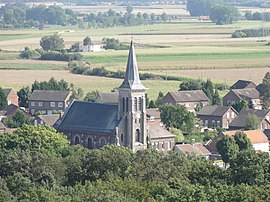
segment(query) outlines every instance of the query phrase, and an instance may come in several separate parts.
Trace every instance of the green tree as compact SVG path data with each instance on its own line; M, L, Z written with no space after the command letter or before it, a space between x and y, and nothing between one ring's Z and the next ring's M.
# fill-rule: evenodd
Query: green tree
M88 92L85 97L84 100L84 101L91 102L99 102L100 98L99 96L99 92L97 91L90 91L92 92Z
M8 104L6 95L5 95L4 91L0 86L0 110L4 109Z
M203 88L202 89L208 98L212 101L213 99L214 91L214 87L213 82L209 79L208 78L205 84L203 84Z
M244 99L242 100L238 103L233 104L232 107L238 112L239 112L243 109L248 108L248 102Z
M238 146L240 151L245 150L254 150L253 146L252 145L252 144L245 133L240 131L238 131L235 133L234 140L235 138L235 142Z
M179 87L180 92L181 91L192 90L201 90L202 88L202 83L197 81L192 81L192 80L190 81L182 82Z
M91 45L92 44L91 39L91 38L87 36L87 37L83 39L83 44L84 46Z
M46 36L42 37L40 41L40 45L43 49L43 50L47 51L51 50L50 51L54 50L52 51L59 51L64 49L64 42L63 37L62 39L59 35L55 34L54 35Z
M57 133L55 129L49 126L45 125L40 125L36 127L28 125L23 125L22 127L15 130L12 135L8 134L0 134L0 148L3 150L14 150L16 149L27 150L43 152L49 155L57 155L62 154L64 150L68 147L69 143L65 136L63 134Z
M237 153L239 152L239 148L235 141L236 140L232 137L227 135L225 135L222 139L217 142L216 147L218 151L221 156L223 161L225 162L225 166L226 168L226 164L230 162L230 160L231 160L236 157Z
M28 108L28 100L31 94L31 90L30 90L29 86L28 86L21 88L17 93L17 94L19 102L19 106L22 107Z
M228 170L232 177L232 181L236 184L241 184L241 183L245 184L254 185L261 185L268 181L268 173L269 159L267 162L267 157L264 155L256 154L255 150L243 150L238 153L235 159L230 160L230 165L229 170Z
M154 101L152 99L149 103L148 108L156 108L157 107Z
M186 139L185 138L182 132L182 131L176 128L172 128L171 131L171 133L175 135L176 137L175 138L175 142L182 142Z
M131 14L133 10L133 7L130 5L128 5L126 10L128 14Z
M187 3L187 9L189 12L191 16L209 16L210 14L210 10L213 6L218 4L222 4L224 2L221 0L188 0Z
M260 128L260 119L255 115L248 114L248 116L246 118L246 124L245 129L248 130L255 130Z
M212 105L221 105L221 101L217 88L216 88L214 93L212 97Z
M163 92L160 91L157 98L155 102L155 105L158 107L162 105L163 105L163 100L164 96Z
M232 24L233 21L237 21L239 16L239 12L238 12L237 8L233 7L234 6L224 5L215 5L217 6L213 6L210 11L210 19L215 23L218 25L228 24Z
M262 86L260 92L260 96L262 101L263 109L269 109L270 105L270 72L267 72L264 77L262 82Z
M33 50L31 50L27 47L25 47L25 49L21 52L19 56L24 59L31 59L35 57L39 57L40 55L40 54Z
M194 113L188 111L186 107L182 105L164 105L160 107L161 116L161 120L167 127L171 127L179 129L183 132L188 134L192 132L195 127L195 118Z
M245 14L245 18L248 20L252 20L253 16L251 11L246 11Z
M14 116L10 118L5 119L4 122L9 128L18 128L22 126L24 124L30 124L30 121L29 120L23 112L19 109L18 109Z

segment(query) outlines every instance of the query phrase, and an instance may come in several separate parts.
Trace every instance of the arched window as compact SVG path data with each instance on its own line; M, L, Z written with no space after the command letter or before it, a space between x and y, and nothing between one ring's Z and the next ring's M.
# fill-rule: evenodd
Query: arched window
M135 97L134 102L134 111L137 111L138 104L137 101L137 97Z
M142 99L143 98L139 97L139 101L138 106L139 104L139 109L141 112L142 108Z
M106 146L106 140L103 138L101 138L100 141L100 145L102 148L105 144Z
M88 149L93 149L93 141L91 137L90 136L87 140L87 145Z
M75 138L75 145L81 144L80 143L80 139L77 135Z
M140 130L138 128L136 131L136 142L140 142Z
M129 101L127 97L126 99L126 112L128 112L129 105Z
M122 111L125 112L125 98L123 96L122 101Z
M123 142L124 142L124 136L123 132L120 136L120 141Z

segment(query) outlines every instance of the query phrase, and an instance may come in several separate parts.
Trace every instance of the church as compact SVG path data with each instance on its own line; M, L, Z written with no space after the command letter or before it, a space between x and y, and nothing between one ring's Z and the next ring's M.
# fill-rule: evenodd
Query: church
M124 80L118 89L118 104L93 103L78 101L73 101L66 111L63 117L59 120L55 126L58 131L64 133L68 138L72 144L79 144L90 149L100 148L105 145L109 144L113 144L127 147L134 152L145 149L148 147L153 147L158 150L166 152L172 149L174 145L174 135L161 126L160 120L156 121L153 117L150 119L146 109L146 100L145 96L146 90L139 77L137 62L133 42L131 41L130 47Z

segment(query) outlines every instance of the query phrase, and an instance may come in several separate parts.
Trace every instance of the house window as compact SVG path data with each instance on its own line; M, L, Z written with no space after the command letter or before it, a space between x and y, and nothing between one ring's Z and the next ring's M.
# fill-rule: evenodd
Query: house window
M39 102L39 107L42 107L43 106L43 102Z
M227 114L226 113L228 120L230 117L230 113L228 111Z
M55 107L55 102L50 102L50 107Z
M91 137L90 136L87 140L87 148L89 149L93 149L93 141Z
M35 106L35 102L31 102L31 106L34 107Z
M137 98L135 96L134 103L134 111L137 111L138 107Z
M212 120L212 127L215 127L215 120Z
M105 144L106 146L106 140L103 138L101 138L100 141L100 145L102 148Z
M58 102L58 107L63 107L63 102Z
M220 128L220 121L217 121L217 127Z
M172 146L172 144L170 140L168 143L168 150L171 150Z
M208 120L205 120L205 127L208 127Z
M121 143L122 142L124 142L124 136L123 132L120 136Z
M231 118L234 118L234 112L231 112Z
M166 149L165 148L165 144L166 143L162 142L162 150Z
M80 143L80 139L77 135L75 138L75 145L81 144Z
M35 109L31 109L31 114L34 115L35 113Z

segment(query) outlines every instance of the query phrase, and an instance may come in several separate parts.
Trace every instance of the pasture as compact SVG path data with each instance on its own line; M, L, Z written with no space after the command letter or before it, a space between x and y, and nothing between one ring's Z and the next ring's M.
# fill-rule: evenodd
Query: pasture
M31 84L34 79L41 80L46 80L53 76L58 79L63 78L79 87L83 88L85 92L96 90L107 92L111 90L115 87L119 86L122 80L71 74L64 70L67 66L66 62L45 61L37 60L19 60L18 56L20 50L27 46L32 49L40 48L39 43L41 37L47 35L57 33L64 38L66 48L77 42L82 42L83 38L89 36L95 44L100 44L103 37L116 38L121 42L129 43L132 37L135 42L139 70L143 72L152 72L161 74L185 76L185 77L206 79L209 78L217 82L225 82L230 84L239 79L250 79L256 82L260 82L265 72L269 71L270 57L270 46L266 45L268 38L250 38L232 39L231 35L235 30L252 28L257 29L261 27L261 21L242 21L229 25L215 25L208 21L200 21L189 18L183 6L164 6L158 5L154 6L142 7L134 6L134 13L143 12L161 14L164 12L171 15L176 15L179 17L176 21L163 24L127 27L115 27L99 29L85 29L81 30L76 26L46 26L44 30L32 29L6 30L0 30L0 74L5 76L0 78L0 85L5 87L10 86L17 89L22 86ZM126 66L128 51L124 50L117 51L113 50L91 53L83 53L84 59L92 64L92 67L104 67L111 70L124 70ZM143 83L149 88L148 92L152 100L155 99L159 90L164 92L177 90L179 85L179 81L170 81L150 80ZM101 11L107 11L110 7L106 6L93 7L81 6L67 6L75 11L88 13ZM125 12L125 7L118 6L111 8L119 12ZM249 8L241 8L242 13ZM269 21L264 27L270 27ZM262 39L267 40L262 42Z

